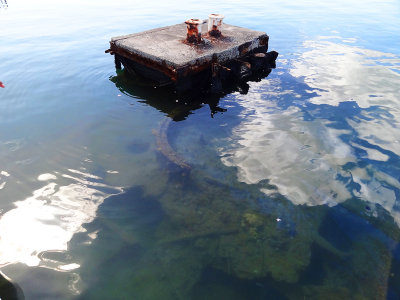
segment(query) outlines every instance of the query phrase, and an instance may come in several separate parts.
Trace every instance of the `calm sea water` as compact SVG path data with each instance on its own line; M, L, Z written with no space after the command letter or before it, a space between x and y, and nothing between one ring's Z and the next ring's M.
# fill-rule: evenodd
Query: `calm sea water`
M400 4L398 0L280 1L127 1L53 1L1 0L0 8L0 79L5 85L0 92L0 270L16 284L28 299L400 299ZM182 22L189 17L205 18L215 12L224 14L227 23L267 32L270 37L270 49L280 52L276 67L267 78L253 82L217 99L205 99L195 104L176 102L174 94L134 82L123 73L116 74L112 57L104 53L111 37ZM191 169L183 168L167 159L168 152ZM0 286L0 297L7 299L7 290L3 279ZM218 104L225 112L212 111L214 106L202 103Z

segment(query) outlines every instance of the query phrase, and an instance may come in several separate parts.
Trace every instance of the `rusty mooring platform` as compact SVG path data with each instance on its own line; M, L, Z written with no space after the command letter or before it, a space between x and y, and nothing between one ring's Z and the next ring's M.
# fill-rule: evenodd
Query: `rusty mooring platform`
M115 37L110 40L110 49L105 51L115 55L116 68L121 68L121 62L129 72L154 80L161 86L172 84L181 91L207 85L215 87L221 85L224 79L235 78L244 78L253 71L269 67L275 60L278 54L274 52L267 53L269 36L265 33L227 24L222 25L222 21L217 25L210 26L211 18L208 22L197 19L191 19L184 23L155 29L138 33ZM201 32L207 33L201 36Z

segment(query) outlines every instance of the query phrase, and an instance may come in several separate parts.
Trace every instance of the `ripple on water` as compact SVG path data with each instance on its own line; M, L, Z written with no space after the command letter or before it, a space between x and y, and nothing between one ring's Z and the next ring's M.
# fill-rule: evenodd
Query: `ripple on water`
M37 180L46 184L32 192L32 196L14 203L15 208L6 212L0 220L0 230L2 234L0 242L0 265L16 263L23 263L29 266L41 266L65 271L80 267L74 262L65 262L54 259L44 259L43 253L50 251L59 253L68 249L68 243L74 234L84 231L83 224L91 222L96 216L97 207L110 195L120 193L123 189L116 187L112 187L102 183L100 177L74 169L69 169L64 174L60 174L61 179L50 173L39 174ZM109 193L104 192L105 188Z

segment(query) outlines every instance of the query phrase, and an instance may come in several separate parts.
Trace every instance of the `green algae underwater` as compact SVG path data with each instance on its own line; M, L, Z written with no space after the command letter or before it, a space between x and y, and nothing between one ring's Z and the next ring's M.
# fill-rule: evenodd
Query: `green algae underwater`
M100 208L99 217L95 222L101 232L91 246L104 250L108 255L95 257L96 265L84 265L85 272L81 274L83 280L91 278L91 287L79 298L84 299L112 298L149 299L298 299L301 294L307 299L384 299L389 287L398 293L399 277L392 268L396 267L399 248L395 248L400 237L400 232L393 220L383 209L377 211L379 219L369 214L365 209L365 203L357 198L350 199L334 208L297 206L281 196L266 197L258 190L266 185L247 186L240 184L230 185L229 170L225 170L226 179L217 182L193 171L183 176L180 171L163 175L169 186L155 194L138 189L127 190L124 195L112 197L113 207ZM119 212L120 207L125 207L125 215ZM104 289L104 286L114 286L118 289Z
M215 144L197 136L202 146L201 153L194 154L189 145L195 144L191 139L184 148L173 125L188 118L193 111L209 103L198 101L176 103L174 94L162 89L147 93L148 103L166 113L165 120L161 122L160 129L168 146L157 143L160 154L157 160L164 165L162 174L155 173L151 176L160 188L133 188L107 200L111 205L100 206L98 217L93 223L86 225L89 232L91 226L101 229L91 247L105 249L106 256L96 256L94 265L85 265L81 275L84 282L90 282L90 287L78 298L83 299L113 298L128 299L301 299L386 299L389 291L395 295L399 293L400 277L398 273L400 248L398 242L400 238L400 230L391 215L379 205L372 209L372 205L355 196L334 206L318 206L296 205L277 192L277 188L266 180L253 185L237 181L235 168L225 166L218 158ZM123 93L136 95L141 90L123 72L111 79ZM168 154L159 147L182 148L181 153ZM210 108L218 106L216 99L212 97ZM157 101L159 94L163 94L163 101ZM105 285L119 288L113 289L104 289ZM169 127L164 128L166 119Z

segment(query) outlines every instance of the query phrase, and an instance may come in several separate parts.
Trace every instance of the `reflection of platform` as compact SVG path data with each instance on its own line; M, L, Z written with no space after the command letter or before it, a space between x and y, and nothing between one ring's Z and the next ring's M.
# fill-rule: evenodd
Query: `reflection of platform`
M217 72L215 67L224 67L224 77L234 76L239 78L243 72L242 67L244 63L249 70L256 66L250 65L249 56L256 53L265 53L268 48L268 35L262 32L225 24L222 28L222 36L218 38L212 37L207 34L203 36L203 41L198 44L189 44L186 40L186 25L184 23L151 30L139 33L116 37L111 39L109 52L115 55L117 67L121 62L130 73L135 73L156 81L161 85L165 85L173 83L181 85L184 81L185 89L197 86L202 81L210 82ZM262 57L269 62L275 61L276 55ZM207 24L203 24L202 32L206 32ZM201 78L189 78L201 74ZM227 69L229 74L226 74Z
M160 87L154 88L151 82L130 76L125 70L118 72L116 76L109 77L110 79L122 93L147 104L164 113L175 121L180 121L186 119L193 111L198 109L205 105L210 106L210 113L212 118L215 113L227 111L223 108L219 107L219 100L229 93L238 92L242 94L247 94L249 89L248 81L259 81L263 78L267 77L270 73L272 69L268 69L255 73L243 80L232 82L228 85L225 85L224 89L219 93L212 93L205 91L193 91L183 94L177 94L174 90L167 87Z

